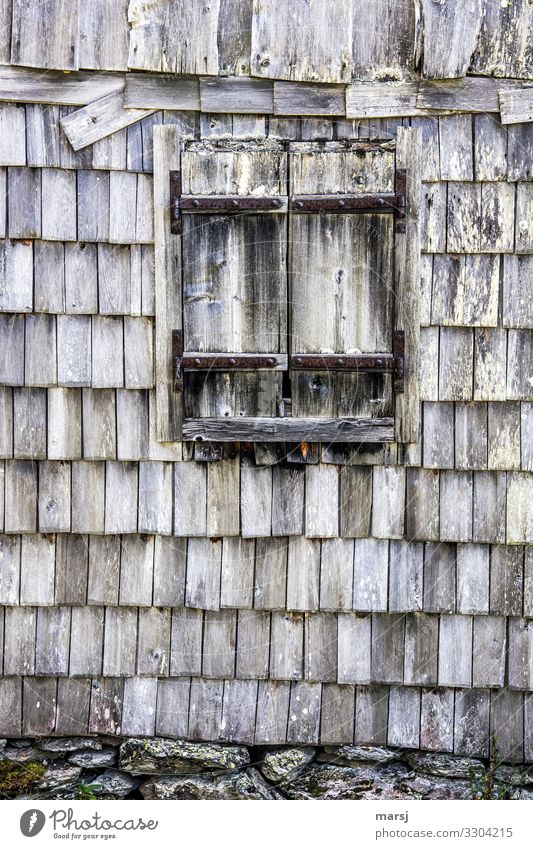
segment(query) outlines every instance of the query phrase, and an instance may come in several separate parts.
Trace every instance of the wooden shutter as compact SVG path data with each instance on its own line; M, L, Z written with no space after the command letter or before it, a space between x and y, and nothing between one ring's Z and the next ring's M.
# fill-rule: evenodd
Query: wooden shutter
M209 418L272 417L278 416L282 393L282 378L286 365L286 221L280 210L286 209L286 154L281 144L269 142L188 142L182 153L181 188L183 310L183 348L188 357L190 371L183 365L183 419ZM262 199L279 201L279 206L255 213L250 203ZM194 367L197 360L206 364L202 370ZM236 361L232 370L223 370L231 364L231 360Z
M156 211L156 317L157 347L166 359L158 361L158 432L161 438L278 441L392 442L396 434L416 434L418 426L418 388L411 403L402 403L400 427L397 414L406 363L408 384L412 390L417 376L403 352L403 324L407 325L412 365L417 365L418 232L417 227L419 178L416 170L406 178L405 165L417 145L411 130L402 131L400 170L394 143L351 142L325 143L232 140L186 141L178 145L174 128L163 128L155 161ZM166 406L172 411L172 426L162 428L159 419ZM406 181L415 198L406 217ZM173 394L168 394L168 360L173 364ZM164 155L167 159L168 195L164 187ZM168 277L162 297L161 271ZM169 320L173 330L170 357Z
M290 146L291 202L290 225L289 317L291 363L296 364L299 354L314 354L317 361L315 368L307 370L291 370L292 412L295 417L340 417L377 419L393 416L392 372L343 370L348 360L345 356L336 370L320 368L321 355L393 354L394 288L394 215L375 212L342 212L346 205L329 212L298 212L299 200L313 199L319 210L325 198L347 200L352 196L361 200L366 195L393 195L395 191L395 149L388 144L299 143Z

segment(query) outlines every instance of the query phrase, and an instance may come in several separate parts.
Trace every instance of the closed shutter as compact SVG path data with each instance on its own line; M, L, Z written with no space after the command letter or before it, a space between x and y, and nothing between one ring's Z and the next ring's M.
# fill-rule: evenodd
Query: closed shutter
M394 214L350 210L350 200L373 204L366 196L389 195L390 212L394 209L395 175L394 149L390 145L368 144L300 144L290 145L291 190L289 291L292 409L293 417L380 418L393 416L392 373L381 370L387 357L366 358L367 370L353 370L350 365L366 366L361 354L393 354L394 290ZM314 362L314 368L295 370L294 365ZM303 211L314 206L318 210L332 210L319 212Z
M161 252L169 268L170 244L176 253L177 274L167 283L166 302L175 304L172 349L174 403L182 423L173 438L223 441L302 442L381 442L394 440L398 393L403 392L403 311L398 292L413 294L419 279L406 283L407 253L411 259L409 273L418 273L412 250L406 253L406 171L397 167L395 143L349 142L311 143L220 139L182 142L170 168L169 240ZM158 312L159 334L166 317ZM398 249L403 260L397 267Z
M286 207L287 156L280 144L226 143L222 146L193 142L186 145L182 155L182 187L181 205L183 308L183 347L187 357L182 366L183 402L184 419L254 417L277 417L282 396L283 371L287 366L286 301L286 218L280 211ZM251 204L262 201L265 209L255 212ZM270 200L280 205L271 207Z

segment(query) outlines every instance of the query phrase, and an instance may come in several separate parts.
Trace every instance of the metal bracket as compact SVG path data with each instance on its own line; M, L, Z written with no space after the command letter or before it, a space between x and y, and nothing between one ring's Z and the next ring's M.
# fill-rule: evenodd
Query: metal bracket
M303 370L351 371L356 372L361 371L382 373L395 371L396 365L394 355L389 353L379 354L309 354L295 354L290 357L290 368L298 370Z
M182 195L182 188L181 173L177 171L170 171L170 212L171 234L180 235L182 231L182 212L195 213L214 214L218 213L233 214L245 212L285 212L287 208L287 198L278 196L235 196L227 195L223 196L211 195L207 196L197 195Z
M395 330L393 338L394 375L394 391L397 393L404 393L405 358L405 335L403 330Z
M406 233L407 200L407 196L406 192L407 184L407 173L406 169L396 169L395 176L395 192L398 203L398 207L396 208L395 229L397 233Z
M171 233L174 235L180 235L182 231L181 224L180 202L181 194L181 188L182 184L180 171L170 171L170 219Z
M182 213L220 213L231 214L246 212L284 212L288 209L295 213L324 213L391 212L395 214L396 224L396 232L405 232L405 223L407 207L406 192L406 169L397 169L395 173L395 191L375 194L327 195L308 195L294 196L290 198L275 196L220 196L182 195L181 173L177 171L170 171L170 209L171 233L178 236L182 231Z
M401 215L405 205L405 199L396 192L371 194L292 196L289 205L291 211L297 213L321 213L325 212L338 213L376 212L380 213L395 212Z
M174 391L183 391L183 374L181 366L181 362L183 354L183 330L172 330L172 362L173 384Z

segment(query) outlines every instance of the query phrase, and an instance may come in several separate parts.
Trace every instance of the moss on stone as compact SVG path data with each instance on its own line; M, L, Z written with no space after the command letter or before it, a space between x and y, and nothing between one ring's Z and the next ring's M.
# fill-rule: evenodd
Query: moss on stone
M46 767L43 764L36 761L30 761L24 764L20 764L14 763L8 760L0 760L0 798L7 799L12 799L30 790L36 784L46 771Z

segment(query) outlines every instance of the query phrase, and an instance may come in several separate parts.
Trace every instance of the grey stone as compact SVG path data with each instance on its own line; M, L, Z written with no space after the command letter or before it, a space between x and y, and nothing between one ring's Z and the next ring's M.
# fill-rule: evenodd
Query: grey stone
M527 787L523 787L518 790L517 794L514 798L522 799L533 800L533 786L529 786Z
M401 759L402 752L398 750L387 749L383 747L342 745L344 746L333 747L325 746L325 753L319 756L319 760L337 763L387 763Z
M100 751L86 751L76 752L68 757L69 762L84 768L93 768L114 766L117 761L117 752L112 749L103 749Z
M528 766L517 767L504 765L500 765L494 772L494 777L496 781L516 786L523 786L532 783L532 776Z
M121 771L117 770L108 769L89 782L88 785L92 794L99 798L117 799L124 798L136 788L139 782L131 776Z
M276 790L268 786L257 770L251 768L232 773L179 776L165 776L158 778L154 778L139 787L144 799L173 800L273 800L282 798Z
M8 744L0 753L0 760L8 760L14 763L22 764L31 761L45 761L51 757L51 756L32 746L16 747Z
M69 788L73 788L77 785L81 771L79 767L72 765L58 765L53 763L48 765L46 771L36 784L35 788L41 791L52 791Z
M471 783L461 780L443 777L428 777L428 775L418 775L412 778L409 778L401 782L399 789L410 794L412 798L441 800L450 799L469 799L476 798L475 794L474 787Z
M7 740L5 739L0 739L0 750L5 748L7 744Z
M457 757L445 754L414 752L405 752L404 758L415 771L423 773L438 776L452 778L466 778L471 779L479 777L483 775L485 771L485 767L483 763L477 759Z
M186 742L161 738L157 739L138 739L132 738L123 743L120 748L120 757L119 764L121 768L136 775L145 774L186 774L199 772L210 769L233 769L247 765L250 760L248 749L240 746L225 746L217 744Z
M314 758L315 754L315 749L306 747L298 748L277 748L266 752L259 767L262 773L269 782L276 783L290 781L297 777Z
M39 748L49 752L58 752L62 753L79 750L98 750L102 749L102 744L100 740L96 738L87 738L83 737L71 738L61 738L49 738L39 741Z
M379 798L384 799L399 798L396 777L389 781L377 769L360 768L332 765L318 764L311 766L300 776L283 787L284 793L291 799L297 800L304 799L316 799L331 800Z

